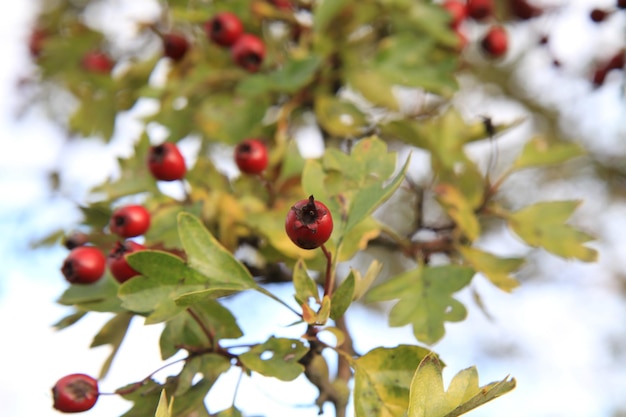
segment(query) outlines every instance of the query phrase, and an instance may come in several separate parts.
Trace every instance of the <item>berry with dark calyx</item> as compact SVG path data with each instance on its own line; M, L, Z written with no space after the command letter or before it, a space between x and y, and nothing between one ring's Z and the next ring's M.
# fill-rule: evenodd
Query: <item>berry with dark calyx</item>
M247 139L239 143L235 148L234 157L237 165L241 172L254 175L259 174L264 171L268 164L268 154L266 144L258 139Z
M80 246L73 249L64 261L61 271L68 282L78 284L88 284L96 282L102 277L105 271L106 261L104 254L98 248L90 246Z
M166 142L157 146L152 146L149 151L147 163L150 171L157 180L168 181L173 181L182 179L186 173L186 167L184 158L175 144L170 142Z
M125 238L134 237L144 234L149 229L151 218L150 214L146 208L140 205L129 205L116 209L112 215L109 224L109 228L111 232L116 234L121 237Z
M93 408L98 399L99 395L98 381L89 375L78 373L67 375L58 380L52 389L53 401L53 407L57 410L66 413L74 413L86 411Z
M506 54L508 47L508 35L506 29L500 25L496 25L491 27L483 38L480 45L482 49L489 57L498 58Z
M303 249L314 249L320 247L330 238L333 228L333 222L330 210L322 203L318 201L311 195L308 199L304 199L297 202L292 206L286 217L285 226L286 233L293 242L299 247Z
M263 41L255 35L246 33L240 36L239 38L231 48L231 54L232 58L235 63L249 72L257 72L261 66L265 56L265 45Z
M92 51L85 54L81 60L81 64L82 68L90 72L102 74L109 74L114 66L114 63L108 55L102 52L98 51Z
M468 16L475 20L483 20L493 15L494 13L494 5L493 0L468 0L466 8Z
M71 250L84 245L88 243L89 239L88 235L84 233L80 232L74 232L65 238L64 242L64 246L69 250Z
M596 8L591 11L589 16L592 21L596 23L600 23L604 21L609 16L611 12L597 8Z
M451 15L450 27L454 29L458 28L467 16L467 12L465 4L459 0L447 0L442 3L442 7Z
M126 256L131 253L144 250L145 246L130 240L123 242L117 242L110 252L107 258L107 264L111 273L116 280L120 283L124 282L135 276L140 275L139 272L135 271L128 263Z
M511 13L516 17L521 20L528 20L540 16L544 10L531 4L526 0L510 0L510 5Z
M168 33L162 35L163 49L163 55L170 58L175 61L180 61L185 55L189 47L189 43L187 39L182 35L177 33Z
M244 29L241 21L238 16L230 12L221 12L205 23L204 28L208 38L219 45L226 47L233 45L242 34Z

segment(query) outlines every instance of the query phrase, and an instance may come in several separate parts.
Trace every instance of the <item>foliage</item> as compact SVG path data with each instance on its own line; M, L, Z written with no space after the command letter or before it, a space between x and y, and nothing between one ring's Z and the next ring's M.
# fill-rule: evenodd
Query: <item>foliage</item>
M297 1L288 9L263 0L233 0L228 2L162 1L160 21L137 23L136 47L114 48L114 42L83 19L99 2L61 0L43 8L37 26L47 34L37 59L43 88L50 88L49 102L55 103L57 89L70 93L75 101L64 122L75 136L111 139L118 133L117 116L144 102L157 103L157 111L143 119L144 131L135 139L133 155L119 160L120 173L94 188L81 225L90 243L108 252L117 239L106 229L112 210L128 201L141 201L153 216L143 242L148 249L131 254L127 261L140 274L121 285L108 273L95 285L70 285L57 301L74 309L57 327L69 327L86 314L113 313L113 317L95 337L92 346L111 345L113 352L102 368L100 378L114 370L113 361L132 319L164 325L159 347L164 360L184 351L183 370L160 383L151 376L115 391L133 404L125 416L206 416L211 412L203 400L223 373L233 368L289 382L303 374L319 389L318 406L333 403L337 416L345 415L353 379L355 416L458 416L515 388L513 377L480 387L475 367L459 371L445 392L441 377L443 362L429 347L445 336L445 323L463 321L467 308L454 297L480 273L503 292L513 291L519 284L515 276L526 260L488 252L480 243L495 223L507 228L530 247L541 248L561 257L593 262L598 254L586 244L593 238L568 222L580 201L541 201L519 208L502 196L509 177L519 171L561 164L584 154L584 149L556 137L532 136L511 164L495 179L466 151L471 144L492 142L516 124L495 124L489 120L467 120L453 104L459 74L474 71L463 58L447 12L435 2L388 0ZM283 306L300 332L300 338L271 337L237 349L232 342L244 335L234 312L226 308L221 300L252 290ZM392 301L388 314L389 326L412 326L416 344L354 352L345 316L353 303L377 303ZM260 72L249 73L233 64L227 50L208 41L201 25L221 9L237 13L247 30L264 38L268 52ZM148 148L160 142L149 133L154 125L167 129L165 140L182 145L194 138L200 146L181 186L182 198L163 192L146 167ZM284 218L293 203L310 195L327 204L334 218L334 233L321 250L299 250L284 233ZM262 137L271 152L269 166L261 176L229 175L215 155L220 147L230 148L248 137ZM410 214L400 229L387 221L390 199L407 193L423 203L427 195L441 212L441 224L428 224L422 205L402 205ZM380 245L406 256L412 266L392 277L381 273L385 259L377 259L364 268L353 263L356 255ZM312 118L322 134L325 146L319 158L300 153L298 128ZM106 50L118 63L111 75L90 73L79 68L81 56L89 50ZM173 29L186 35L190 50L177 62L162 57L158 36ZM396 149L429 154L432 177L416 182L411 178L412 159ZM397 91L433 97L436 104L408 112ZM295 303L272 294L267 283L292 284ZM339 370L331 376L324 356L334 353L339 359ZM337 337L336 347L321 341L317 334L327 330ZM254 251L256 262L239 256L241 248ZM242 415L235 406L216 415ZM156 72L165 75L163 84L150 81ZM500 10L498 18L504 21L512 16ZM58 232L45 242L58 241ZM430 239L416 238L426 231Z

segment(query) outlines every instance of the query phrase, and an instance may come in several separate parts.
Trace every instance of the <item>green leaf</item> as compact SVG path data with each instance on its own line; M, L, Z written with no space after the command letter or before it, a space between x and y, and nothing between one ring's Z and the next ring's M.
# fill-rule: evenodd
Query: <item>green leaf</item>
M321 34L325 32L335 17L345 8L350 4L350 0L333 0L335 1L320 2L316 2L315 5L313 17L314 27L314 31Z
M361 136L367 129L369 124L365 115L353 104L329 95L319 95L314 102L314 109L318 122L323 129L333 136L353 138Z
M525 261L521 258L502 258L476 248L463 246L458 248L459 251L465 260L471 265L474 270L483 274L497 287L505 291L509 292L518 287L520 283L510 275L518 270Z
M321 303L318 286L317 284L308 274L304 260L299 259L296 264L293 270L293 282L296 293L296 299L299 304L308 304L310 298L313 298L318 304Z
M178 213L185 211L197 216L201 214L204 203L203 201L199 201L192 204L181 205L177 204L171 205L161 204L151 210L151 218L150 227L145 235L146 241L157 243L161 243L166 248L182 248L177 229L177 217Z
M375 105L385 107L391 110L399 110L398 100L393 91L393 84L378 72L370 70L363 70L353 69L348 75L348 83L356 90L361 93L366 100Z
M355 290L355 278L352 270L350 273L333 293L331 300L331 305L330 318L337 320L342 317L352 303Z
M542 202L528 206L507 216L507 221L512 230L529 245L535 247L541 247L554 254L566 258L574 258L587 262L597 261L598 251L583 245L593 239L593 237L565 223L581 203L580 201L552 201L550 202Z
M371 286L380 273L382 269L383 264L374 258L370 264L364 276L357 270L353 270L351 271L355 279L355 283L354 300L358 300L362 298Z
M172 412L172 408L173 402L168 404L167 396L165 390L162 390L155 414L155 417L173 417Z
M116 390L119 395L126 400L133 402L133 407L120 417L143 417L155 415L158 403L160 399L160 394L165 387L152 379L150 379L139 384L135 383L129 384Z
M409 394L411 382L415 370L421 361L430 351L423 347L407 345L400 345L393 348L376 348L354 361L354 398L358 399L355 403L355 417L402 417L406 415L406 411L409 405Z
M112 351L103 364L100 371L99 380L105 377L110 369L112 362L118 351L130 325L133 315L129 313L121 313L116 315L106 323L94 338L90 346L91 348L106 345L111 345Z
M237 90L241 94L257 96L267 94L271 92L288 93L294 93L312 81L322 61L318 56L308 56L308 57L297 59L289 58L279 70L265 74L255 74L246 78L238 85Z
M71 326L78 322L81 319L87 315L87 311L76 311L62 318L52 325L57 330L61 330Z
M449 216L453 219L458 227L470 241L476 240L480 234L480 225L472 207L465 197L461 193L457 188L449 184L438 184L434 190L437 195L437 199L444 208Z
M571 159L585 155L585 150L577 144L568 142L552 142L541 136L537 136L527 143L518 157L513 164L513 169L521 169L525 168L563 163Z
M235 408L236 407L232 407L230 408L219 412L215 417L243 417L242 412Z
M94 283L88 285L72 284L65 291L57 301L60 305L74 306L79 309L87 311L108 312L118 313L124 311L117 293L119 288L119 284L107 272L101 279Z
M179 213L178 218L178 223L180 239L187 255L187 262L190 267L209 279L211 283L223 288L229 288L236 290L256 289L257 285L250 273L228 250L224 248L206 228L198 218L188 213Z
M482 387L479 387L477 370L473 367L458 372L450 383L448 390L444 391L442 372L443 366L438 358L432 354L428 354L420 363L411 382L410 397L410 403L408 409L408 417L455 417L465 413L515 389L516 380L508 377L501 381L492 383Z
M246 367L265 376L275 377L283 381L290 381L295 379L304 371L304 367L298 361L307 353L308 349L298 340L282 338L276 338L272 336L265 343L255 346L248 351L240 355L239 358Z
M424 343L433 344L443 337L445 330L444 321L456 322L464 319L466 315L466 309L461 303L452 297L453 294L468 285L474 274L474 269L453 265L432 267L419 267L396 276L369 291L366 295L366 302L378 302L399 299L390 311L389 326L398 327L411 324L416 338Z
M125 308L138 313L150 313L146 323L150 324L168 320L185 309L175 304L175 298L182 294L204 288L209 285L208 279L187 266L183 260L176 256L166 252L150 250L143 250L127 255L128 263L136 270L142 274L123 283L120 288L118 294L122 301Z
M198 374L202 374L205 380L210 381L213 385L220 375L228 371L231 367L230 360L223 355L211 353L205 353L205 354L194 356L186 360L183 369L177 377L176 390L174 393L174 397L185 395L191 389Z

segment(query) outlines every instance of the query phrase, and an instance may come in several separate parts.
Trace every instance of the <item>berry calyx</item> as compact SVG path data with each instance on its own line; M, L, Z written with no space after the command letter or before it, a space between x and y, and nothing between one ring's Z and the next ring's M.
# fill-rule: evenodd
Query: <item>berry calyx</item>
M480 45L483 51L489 56L495 58L499 58L506 54L508 47L508 35L506 29L501 26L492 26L483 38Z
M237 165L241 172L254 175L259 174L264 171L268 164L268 154L266 145L260 139L247 139L237 145L234 152L234 158Z
M475 20L483 20L493 15L494 13L494 5L493 0L468 0L466 8L468 16Z
M466 5L462 2L458 0L447 0L442 3L442 7L451 15L450 27L454 29L458 28L465 19L467 15Z
M114 63L108 55L102 52L98 51L92 51L85 54L82 59L81 64L82 68L89 72L103 74L109 74L114 66Z
M182 35L177 33L162 34L163 50L163 55L170 58L175 61L180 61L185 55L189 47L189 43L186 38Z
M74 232L65 238L64 242L64 246L69 250L75 249L75 248L86 245L88 243L89 239L88 235L84 233L80 232Z
M104 275L106 264L106 260L104 255L98 248L90 246L80 246L73 249L64 261L61 271L68 282L78 284L89 284L97 281Z
M112 215L109 224L109 228L111 232L116 234L121 237L125 238L134 237L144 234L149 229L151 218L150 214L146 208L140 205L129 205L116 209Z
M205 23L204 28L208 38L219 45L226 47L232 46L243 33L243 25L238 16L230 12L221 12Z
M257 72L261 66L265 56L265 46L263 40L252 34L242 34L236 42L231 46L231 55L234 62L239 66L250 72Z
M186 172L186 167L184 158L175 144L170 142L166 142L157 146L152 146L149 150L147 163L150 171L157 180L168 181L173 181L182 179Z
M287 214L285 224L285 230L290 239L299 247L303 249L314 249L321 246L330 238L333 228L333 222L330 210L322 203L314 199L312 194L308 199L304 199L295 203Z
M140 274L130 266L126 258L128 254L139 251L144 250L146 247L133 241L126 241L124 242L117 242L110 252L107 258L107 264L112 275L119 283L123 283L133 277Z
M86 411L93 408L99 396L98 381L92 377L85 374L78 373L67 375L58 380L52 389L54 409L66 413L74 413Z

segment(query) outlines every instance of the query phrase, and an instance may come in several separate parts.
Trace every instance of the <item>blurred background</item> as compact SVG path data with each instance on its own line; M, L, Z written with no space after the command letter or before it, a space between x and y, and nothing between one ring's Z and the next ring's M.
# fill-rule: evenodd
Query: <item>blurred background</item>
M574 161L548 173L526 172L511 177L511 189L525 188L528 192L509 196L524 205L540 198L585 200L573 221L599 238L592 245L600 251L599 263L587 264L564 260L541 251L532 251L529 263L518 276L523 285L511 294L502 293L479 276L471 288L458 295L470 311L467 321L448 325L446 337L432 348L448 363L444 375L448 379L462 369L476 364L483 384L512 375L519 383L515 391L473 412L471 416L600 417L626 416L626 102L624 95L624 70L611 73L599 89L591 85L589 63L604 59L625 42L626 13L616 13L600 26L588 19L593 7L611 7L612 0L535 1L560 10L530 26L510 27L514 35L512 56L536 40L534 36L544 30L550 37L550 49L538 48L515 63L514 86L525 89L517 95L553 111L549 117L528 119L489 146L497 148L501 163L524 142L537 124L555 121L562 134L581 143L589 150L592 160ZM0 325L3 331L0 352L0 399L5 417L54 416L50 388L59 377L74 371L96 375L109 352L107 347L88 349L93 337L110 316L92 314L67 330L55 332L52 325L70 312L54 302L67 287L59 268L68 251L61 246L32 249L32 244L60 227L70 230L81 219L76 204L84 200L90 187L102 181L116 169L116 157L126 154L138 131L137 114L127 114L120 121L122 133L107 144L99 140L68 140L65 134L33 100L38 90L31 85L37 75L27 47L38 3L28 0L4 3L0 19L1 53L0 80ZM236 405L250 415L316 416L315 389L304 380L286 395L289 384L261 378L243 378ZM101 390L111 392L123 385L141 379L162 365L158 350L159 326L146 326L135 320L109 375L101 383ZM526 109L497 88L484 85L472 89L472 80L462 80L467 87L456 103L471 117L488 115L498 122L512 121L528 115ZM357 305L347 313L357 351L364 352L381 343L386 346L415 342L410 328L385 330L386 320L374 311ZM251 340L263 332L247 319L259 316L288 326L290 318L280 318L281 308L270 305L261 312L254 309L255 294L244 294L228 301ZM239 374L227 373L207 398L212 413L230 406ZM86 415L107 417L123 414L130 404L113 396L104 398ZM503 253L526 254L528 249L504 232L482 243ZM138 1L123 8L125 14L117 20L122 27L140 16L156 13L148 1ZM286 299L292 296L288 288L275 291ZM468 149L481 158L486 149ZM478 293L484 309L475 302Z

